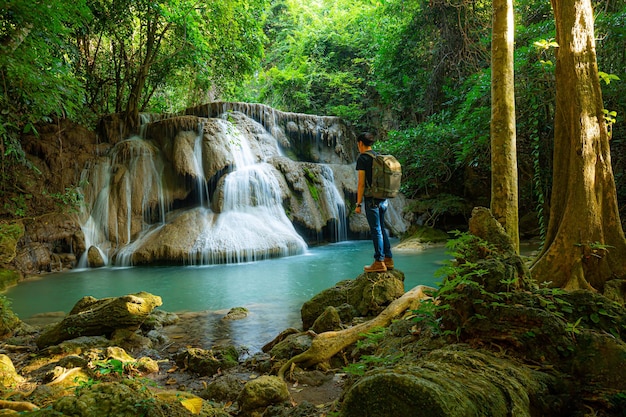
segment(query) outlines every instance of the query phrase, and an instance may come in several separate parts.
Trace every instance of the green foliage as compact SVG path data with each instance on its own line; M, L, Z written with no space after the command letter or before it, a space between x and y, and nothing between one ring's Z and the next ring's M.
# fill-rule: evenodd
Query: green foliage
M268 48L263 70L237 93L253 101L260 101L286 111L339 116L355 124L364 123L369 93L368 83L369 53L372 43L373 15L377 6L369 1L326 1L306 3L289 0L280 0L272 2L265 29L268 39Z
M412 226L402 239L416 239L421 242L438 243L444 243L448 241L449 235L445 232L441 230L426 226Z
M403 167L403 181L402 190L407 196L412 198L422 194L428 194L439 191L454 177L460 167L457 160L459 135L455 128L447 122L447 114L441 113L416 127L401 131L390 131L388 140L376 147L379 148L384 147L386 152L393 154L399 160Z
M106 375L112 373L120 376L124 375L125 365L121 360L115 359L108 359L106 360L98 360L93 362L93 364L96 368L97 372L101 375Z
M34 7L30 2L7 0L0 9L0 172L3 191L14 182L15 164L28 164L21 146L20 135L24 133L36 133L36 125L41 122L47 122L56 117L78 117L82 109L81 86L74 73L77 57L76 51L71 44L72 36L90 16L83 0L68 2L61 0L51 0L46 2L45 7Z
M0 291L4 291L9 287L16 285L20 280L21 277L19 272L10 269L0 268ZM4 252L0 257L2 261L10 260L14 257L15 253L13 253L8 256ZM3 248L1 245L5 244L0 240L0 250L4 250L4 246Z
M408 210L422 214L424 219L423 224L428 227L434 227L437 223L439 217L445 214L452 215L461 215L467 217L472 208L463 198L455 195L444 193L434 195L432 198L426 198L418 199L409 205Z
M314 201L319 202L319 193L315 180L315 176L309 169L305 168L304 167L305 178L310 194Z
M95 18L79 39L79 44L85 46L83 59L91 64L82 67L86 81L87 102L96 112L114 112L135 110L169 112L179 110L183 107L209 101L208 96L217 93L227 93L248 74L254 71L262 54L263 34L261 30L267 0L223 0L211 2L209 7L192 0L172 1L124 0L110 3L105 1L89 3Z
M19 319L11 309L11 301L4 296L0 294L0 336L8 333L19 323Z
M64 212L71 213L79 213L84 203L84 198L83 194L78 187L66 187L64 194L58 193L48 193L49 196L53 198L56 202L58 207L62 209Z
M83 390L91 388L94 385L99 383L100 381L90 378L86 381L79 378L75 378L74 382L78 383L77 384L74 388L75 396L79 396Z
M6 264L12 261L16 254L17 243L24 233L24 228L23 224L17 222L11 223L6 223L2 222L0 225L0 263ZM10 282L14 281L13 274L6 270L0 269L2 272L2 282L6 281ZM0 287L4 285L3 283Z
M622 417L626 416L626 392L622 391L611 395L610 394L608 398L610 403L611 403L615 410L622 410L621 415Z
M468 328L477 328L479 333L484 330L484 323L480 321L497 314L499 309L507 308L515 311L522 306L530 311L541 310L553 317L545 323L558 324L563 336L570 341L556 347L560 354L568 356L576 349L577 337L589 329L610 334L617 338L622 338L626 328L626 316L621 305L601 295L589 292L569 292L556 288L549 288L551 282L544 283L541 289L530 285L519 291L518 276L500 280L500 285L495 289L488 287L489 277L500 276L497 259L507 259L492 245L468 233L457 233L457 238L449 241L447 247L454 260L448 262L436 274L444 278L432 295L432 299L421 303L415 314L414 320L424 329L428 329L433 335L443 337L450 336L458 340L468 335ZM555 332L553 326L548 330L539 327L529 329L523 334L523 338L532 339L545 336L546 331Z
M389 355L382 357L375 355L361 355L358 362L348 364L343 369L346 373L357 376L362 376L370 369L374 367L388 366L396 363L403 357L402 353L398 353L393 355ZM360 334L365 338L358 341L356 346L357 350L366 349L375 349L376 346L380 345L387 335L387 329L383 327L372 328L368 333Z
M479 320L485 318L481 316L470 314L466 311L461 309L457 310L453 307L459 300L464 299L474 292L486 297L490 296L476 279L487 273L485 269L480 268L476 260L484 258L487 253L493 252L495 248L487 242L471 234L456 232L456 239L449 240L447 244L448 253L456 259L448 262L436 272L436 276L444 278L432 295L432 299L421 303L418 309L414 311L416 316L414 320L427 326L434 335L444 336L453 335L459 339L464 325L471 320ZM453 315L456 326L452 328L443 323L444 314ZM494 303L499 300L500 296L494 294L490 297ZM474 299L482 301L478 297Z
M19 194L19 195L11 197L4 204L4 209L15 217L20 218L27 216L27 207L26 200L33 197L29 194Z

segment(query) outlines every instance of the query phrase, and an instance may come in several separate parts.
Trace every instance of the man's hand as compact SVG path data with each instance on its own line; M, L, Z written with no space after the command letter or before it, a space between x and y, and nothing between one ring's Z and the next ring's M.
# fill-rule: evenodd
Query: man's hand
M361 205L357 205L355 209L355 213L360 214L361 212Z

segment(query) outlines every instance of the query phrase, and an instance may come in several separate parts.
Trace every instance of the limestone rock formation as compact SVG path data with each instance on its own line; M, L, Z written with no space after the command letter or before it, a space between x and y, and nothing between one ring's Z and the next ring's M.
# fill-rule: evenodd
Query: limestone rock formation
M368 229L364 216L349 216L356 193L356 176L354 165L357 151L354 133L338 118L279 112L266 106L241 103L212 103L186 110L185 114L150 118L143 137L116 141L110 153L100 161L101 168L90 170L91 178L87 189L89 216L85 223L98 230L92 237L116 264L193 263L214 263L256 260L302 252L307 242L333 241L366 236ZM390 212L388 226L395 235L404 232L410 220L401 216L404 199L398 199Z
M127 137L120 118L115 115L102 118L98 128L99 138L77 126L58 126L38 138L26 139L23 145L45 177L59 178L60 191L41 183L41 195L52 188L62 200L85 198L81 214L56 214L24 221L24 232L9 260L11 267L25 274L113 264L122 265L171 263L180 264L248 261L301 253L307 245L356 238L367 238L369 228L364 215L353 214L356 185L355 161L358 154L354 132L338 118L282 112L260 104L218 102L191 108L179 114L143 114L141 136ZM393 235L403 234L413 219L402 210L407 203L403 196L391 200L387 226ZM239 234L244 235L237 242L228 237Z

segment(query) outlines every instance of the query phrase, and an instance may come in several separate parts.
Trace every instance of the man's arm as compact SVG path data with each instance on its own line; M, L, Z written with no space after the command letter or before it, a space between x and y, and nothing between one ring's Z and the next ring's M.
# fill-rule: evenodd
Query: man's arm
M355 212L360 214L361 210L361 205L363 202L364 193L365 189L365 178L366 174L364 170L359 170L358 173L357 197Z

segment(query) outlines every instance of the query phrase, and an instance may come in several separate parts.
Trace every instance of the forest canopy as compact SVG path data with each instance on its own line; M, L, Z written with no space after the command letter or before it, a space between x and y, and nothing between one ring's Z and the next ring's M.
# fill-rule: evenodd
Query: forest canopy
M489 159L491 2L454 0L417 1L389 0L321 0L310 2L291 0L218 0L207 3L188 0L79 0L71 2L52 0L30 4L16 0L6 0L0 11L0 130L3 186L11 185L11 165L26 163L20 144L21 134L36 131L38 124L65 117L92 127L101 116L117 112L133 119L139 112L173 112L213 100L261 102L281 110L342 117L357 130L374 130L383 141L380 146L399 157L405 168L404 193L417 200L415 210L427 214L428 223L438 224L445 217L466 215L474 205L488 205ZM555 40L554 18L549 1L526 0L515 3L515 81L520 200L521 213L538 212L540 227L545 228L544 209L550 194L555 96L554 63ZM597 54L604 103L611 129L611 145L614 165L623 164L622 143L625 135L621 118L626 113L624 35L625 1L594 1ZM626 182L620 169L614 169L620 207L626 202Z

